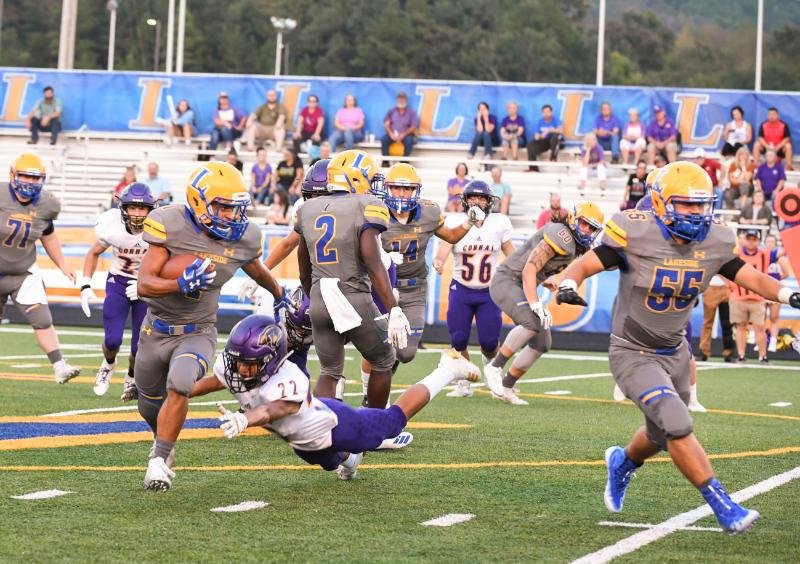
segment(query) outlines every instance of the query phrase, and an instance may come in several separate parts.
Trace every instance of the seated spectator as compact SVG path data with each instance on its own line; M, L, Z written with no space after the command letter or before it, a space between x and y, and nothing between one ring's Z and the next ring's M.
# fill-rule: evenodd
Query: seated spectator
M664 155L660 153L656 153L654 164L656 169L659 169L664 167L667 163L667 161Z
M259 146L256 150L256 156L257 162L252 166L251 173L251 187L250 192L254 203L264 204L265 200L269 195L272 178L272 169L270 165L267 161L267 154L266 150L263 146Z
M490 108L487 102L481 101L477 107L477 112L474 121L475 131L469 152L469 158L473 158L477 151L478 146L482 145L484 148L484 158L492 158L494 145L499 145L497 129L497 119L495 115L490 113Z
M137 181L135 166L127 166L122 178L113 190L112 194L111 207L114 208L118 207L118 199L121 193L128 185Z
M291 205L289 202L289 198L286 192L282 190L276 190L273 200L266 213L266 222L271 225L289 225L291 217Z
M268 90L266 94L266 102L258 107L248 118L245 136L248 151L253 151L255 140L266 141L274 141L276 150L281 150L285 137L285 126L286 112L282 103L278 99L276 90Z
M54 90L52 86L46 86L43 90L43 97L36 102L33 108L29 113L26 120L26 127L31 131L31 137L28 141L28 144L34 144L38 143L39 131L45 131L51 134L50 144L55 146L61 127L62 101L54 96Z
M302 162L292 149L285 147L283 151L283 160L279 162L275 170L275 188L286 192L289 198L291 204L301 197L301 191L300 189L303 178L304 171Z
M300 111L293 136L293 145L295 153L301 153L301 144L307 141L311 141L312 146L319 147L322 140L325 122L324 110L319 105L319 100L316 95L310 94L307 98L307 105Z
M235 148L231 148L227 155L227 162L235 167L241 173L243 173L243 162L238 158L238 154Z
M506 160L510 157L513 161L518 159L519 147L526 147L525 124L524 117L518 114L518 104L512 101L507 104L507 109L508 115L501 120L500 134L503 151L503 159Z
M578 188L582 191L585 187L587 179L591 176L597 176L600 188L604 190L606 185L607 171L604 158L604 150L599 144L594 133L587 133L584 138L584 143L581 154L583 166L581 170Z
M186 146L191 145L191 140L195 131L195 121L194 112L186 99L181 99L175 109L175 113L171 117L166 126L166 136L165 140L168 145L172 144L176 138L182 137Z
M721 173L722 166L717 160L707 158L705 150L701 147L697 147L694 152L693 156L696 164L704 169L711 179L716 198L716 205L722 205L723 194L720 185L718 173Z
M753 155L755 163L758 165L761 153L770 150L774 150L778 158L786 159L786 170L793 170L792 160L793 156L791 141L791 136L788 124L779 118L779 113L776 107L771 107L768 111L768 119L761 124L758 133L758 138L754 146Z
M337 111L334 118L334 130L328 140L332 151L336 152L339 144L344 143L346 149L352 149L358 143L364 139L364 133L365 115L362 109L357 105L357 101L354 95L350 94L345 96L344 106Z
M562 221L566 219L570 211L561 206L561 196L557 193L550 193L549 208L542 211L537 220L535 228L540 229L548 223L553 222Z
M764 193L758 190L753 193L752 202L743 206L736 222L741 224L768 225L772 222L772 211L765 203Z
M419 125L418 117L416 111L408 106L408 99L406 93L401 91L397 94L396 101L396 106L388 111L383 122L384 134L381 139L381 152L384 157L389 155L389 148L391 144L400 143L403 145L403 156L410 156L416 139L416 132ZM384 161L384 166L388 166L387 161Z
M328 141L323 141L320 146L319 156L310 161L309 166L311 166L320 160L330 159L332 155L331 146Z
M455 169L455 177L448 180L447 185L448 201L447 199L446 212L462 212L461 196L466 185L470 180L468 177L469 171L466 163L460 162Z
M498 166L496 166L491 169L491 174L492 182L490 186L495 197L493 211L502 213L508 216L510 207L510 203L512 195L512 189L509 184L502 182L502 169Z
M722 157L735 156L738 150L744 146L749 146L753 138L753 134L751 125L743 119L744 111L741 106L737 105L730 109L731 121L726 124L721 135L725 142L721 150Z
M668 163L676 161L679 150L677 142L677 130L673 121L667 117L665 109L659 105L654 105L653 110L655 117L648 126L646 132L647 143L648 163L654 165L656 153L662 154Z
M754 163L752 162L748 148L745 146L739 148L736 153L734 161L730 164L727 174L729 187L724 191L724 204L727 209L742 209L748 201L752 194L753 190L753 178L756 168Z
M618 118L612 112L612 107L608 101L601 103L600 110L600 114L595 120L593 132L597 139L598 144L606 151L611 151L612 157L612 163L618 163L620 155L620 138L621 124Z
M773 195L783 189L786 179L784 168L777 158L777 151L773 149L768 149L765 154L765 162L758 166L754 175L754 189L764 191L764 196L766 201L770 201Z
M636 171L630 174L626 184L624 196L620 205L620 210L634 209L639 201L646 195L646 178L648 174L646 160L638 160Z
M633 162L638 163L641 158L642 152L646 149L647 145L645 134L646 133L644 124L640 121L638 111L634 108L629 108L628 113L629 119L622 130L622 134L620 142L621 161L624 166L628 163L628 156L633 150Z
M164 178L159 176L159 165L153 161L148 164L148 177L142 182L149 187L152 193L156 197L159 202L159 205L165 205L172 202L172 193L170 183Z
M553 115L553 110L551 104L546 104L542 106L541 113L542 117L538 121L533 131L533 138L529 141L527 146L528 160L533 161L538 160L539 155L549 150L550 152L550 161L557 161L559 151L563 144L563 129L561 121ZM534 166L530 166L529 170L539 170Z
M220 92L218 98L218 105L213 118L214 127L211 134L210 145L210 150L215 151L220 141L224 141L226 150L231 148L234 141L242 136L247 123L247 116L237 108L233 107L230 103L229 97L226 92Z

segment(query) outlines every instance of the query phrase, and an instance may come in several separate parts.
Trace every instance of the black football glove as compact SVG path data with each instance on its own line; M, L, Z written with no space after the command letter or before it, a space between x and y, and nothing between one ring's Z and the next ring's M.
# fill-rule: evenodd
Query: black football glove
M588 305L586 301L578 294L576 283L572 280L566 279L562 281L560 286L556 295L556 303L560 305L563 303L582 306L584 307Z
M794 308L799 309L800 309L800 292L795 292L790 296L789 301L789 305Z

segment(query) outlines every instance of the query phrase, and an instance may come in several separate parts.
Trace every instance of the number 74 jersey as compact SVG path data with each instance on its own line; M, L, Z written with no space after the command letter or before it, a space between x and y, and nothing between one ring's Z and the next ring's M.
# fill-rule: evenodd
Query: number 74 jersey
M678 245L668 234L650 212L630 210L613 215L604 228L602 243L613 248L624 258L627 266L621 271L618 295L613 309L612 333L637 345L654 349L673 348L679 345L699 294L707 288L712 278L724 264L737 257L735 234L730 228L714 223L704 241Z
M113 256L109 270L109 274L131 278L138 278L138 273L142 258L146 252L149 244L143 240L143 233L133 234L129 233L121 216L120 210L115 208L103 212L98 218L95 228L95 234L99 243L104 246L113 248Z
M506 215L498 213L490 213L486 218L481 227L473 226L462 239L453 246L454 265L453 280L469 288L476 289L484 289L489 287L493 275L496 270L503 244L512 238L513 230L510 220ZM448 216L445 220L445 225L449 227L456 227L467 221L466 213L458 213Z

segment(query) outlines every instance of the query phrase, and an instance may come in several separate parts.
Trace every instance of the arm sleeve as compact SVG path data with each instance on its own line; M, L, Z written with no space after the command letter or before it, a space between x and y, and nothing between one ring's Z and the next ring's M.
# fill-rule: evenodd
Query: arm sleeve
M44 230L43 229L42 235L45 236L52 234L54 231L54 224L52 220L48 220L48 224Z
M719 269L718 273L730 281L734 281L735 278L738 272L742 267L746 266L746 264L740 257L736 257L726 263Z
M627 269L627 262L623 253L620 249L616 249L604 244L601 244L593 250L605 269L608 270L616 267L623 271Z

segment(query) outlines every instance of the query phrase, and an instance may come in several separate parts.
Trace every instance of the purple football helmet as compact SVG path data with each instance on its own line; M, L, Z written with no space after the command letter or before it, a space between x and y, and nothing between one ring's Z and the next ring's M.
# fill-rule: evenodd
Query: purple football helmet
M260 386L276 373L287 357L287 335L284 329L273 317L265 315L250 315L236 324L231 331L223 353L224 369L224 376L230 390L236 393L242 393ZM259 365L255 376L246 378L239 374L237 367L238 362L253 363Z
M467 212L470 206L468 204L468 198L471 196L482 196L485 200L485 205L478 206L487 215L491 212L494 205L495 197L490 186L485 181L479 180L471 180L465 187L461 196L463 211Z
M135 182L128 185L122 192L119 197L119 207L122 218L129 230L136 231L142 231L146 216L132 216L128 213L127 206L132 205L147 207L152 211L156 206L156 201L150 189L146 184L139 182Z
M324 159L316 162L308 170L301 186L301 192L304 199L312 198L321 195L325 195L329 193L327 175L327 170L330 159Z
M288 305L285 310L285 320L289 343L289 348L293 350L312 343L312 327L309 312L310 304L310 300L300 285L290 293L288 300Z

